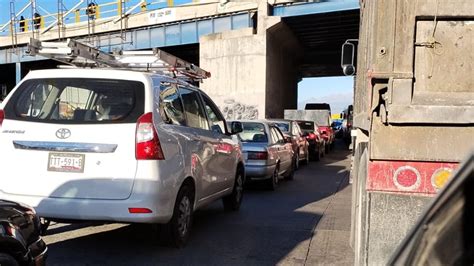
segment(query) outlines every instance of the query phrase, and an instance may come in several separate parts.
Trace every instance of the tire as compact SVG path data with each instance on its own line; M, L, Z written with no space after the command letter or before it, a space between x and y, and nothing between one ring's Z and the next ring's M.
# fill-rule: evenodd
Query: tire
M4 253L0 253L0 265L3 266L18 266L19 264L15 259L15 258L8 254Z
M295 165L293 164L292 163L291 168L289 172L285 177L285 180L294 180Z
M294 157L295 165L295 169L298 170L299 168L299 150L298 150L295 155Z
M170 240L172 245L178 248L181 248L185 246L188 240L192 223L193 211L194 196L194 192L191 186L184 184L180 190L177 197L174 208L173 215L170 222L168 224L170 232Z
M321 159L321 150L319 147L315 153L314 158L315 161L320 161Z
M279 166L277 165L271 178L267 180L267 184L269 189L273 191L275 191L278 186L279 180L278 181Z
M310 160L309 155L309 149L307 149L305 155L306 156L304 160L303 159L303 164L306 165L308 165Z
M244 178L242 169L238 169L237 171L233 189L232 194L226 196L222 199L223 201L224 209L230 211L237 211L240 209L241 201L242 203L243 194Z

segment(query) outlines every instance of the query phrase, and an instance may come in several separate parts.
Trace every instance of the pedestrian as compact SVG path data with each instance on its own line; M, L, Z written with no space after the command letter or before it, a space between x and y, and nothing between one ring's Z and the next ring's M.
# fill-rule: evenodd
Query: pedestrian
M19 24L20 30L21 32L25 32L25 19L22 15L20 18Z
M90 2L88 5L88 6L86 10L86 15L88 15L89 19L95 19L96 10L97 6L94 2Z
M33 21L34 27L35 29L39 29L41 25L42 16L37 12L35 12L34 15Z

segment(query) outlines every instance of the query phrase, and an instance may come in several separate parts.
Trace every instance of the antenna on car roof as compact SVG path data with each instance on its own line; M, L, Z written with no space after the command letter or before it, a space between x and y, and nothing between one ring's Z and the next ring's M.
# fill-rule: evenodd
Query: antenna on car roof
M39 55L45 57L70 65L78 67L93 67L121 69L148 72L157 72L167 75L172 75L177 78L194 81L210 78L211 74L195 65L161 50L157 48L145 51L121 51L111 54L102 51L90 45L75 40L69 39L59 42L47 42L31 38L28 47L27 54L33 56Z

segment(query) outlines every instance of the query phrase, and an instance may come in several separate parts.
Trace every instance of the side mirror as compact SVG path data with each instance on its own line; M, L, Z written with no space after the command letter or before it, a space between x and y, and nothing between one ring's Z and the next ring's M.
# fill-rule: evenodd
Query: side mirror
M243 131L243 127L242 123L237 121L232 121L230 127L231 125L231 132L229 133L234 134L235 134L239 133Z
M354 44L349 42L350 41L356 41L354 40L348 40L342 45L341 58L341 65L344 75L349 76L353 76L356 72L356 70L354 64L355 50L355 46Z
M292 143L292 138L289 136L285 136L284 138L284 142L287 143Z

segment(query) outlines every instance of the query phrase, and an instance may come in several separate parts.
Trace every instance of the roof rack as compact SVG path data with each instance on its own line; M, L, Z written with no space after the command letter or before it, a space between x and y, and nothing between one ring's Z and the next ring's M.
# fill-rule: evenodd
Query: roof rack
M129 70L149 72L156 72L184 79L189 79L193 81L209 78L211 74L195 65L156 48L145 51L123 51L113 54L106 53L90 45L74 40L70 39L60 42L47 42L31 38L26 53L32 56L38 55L52 59L72 66L94 68L94 67L105 68L124 69Z

